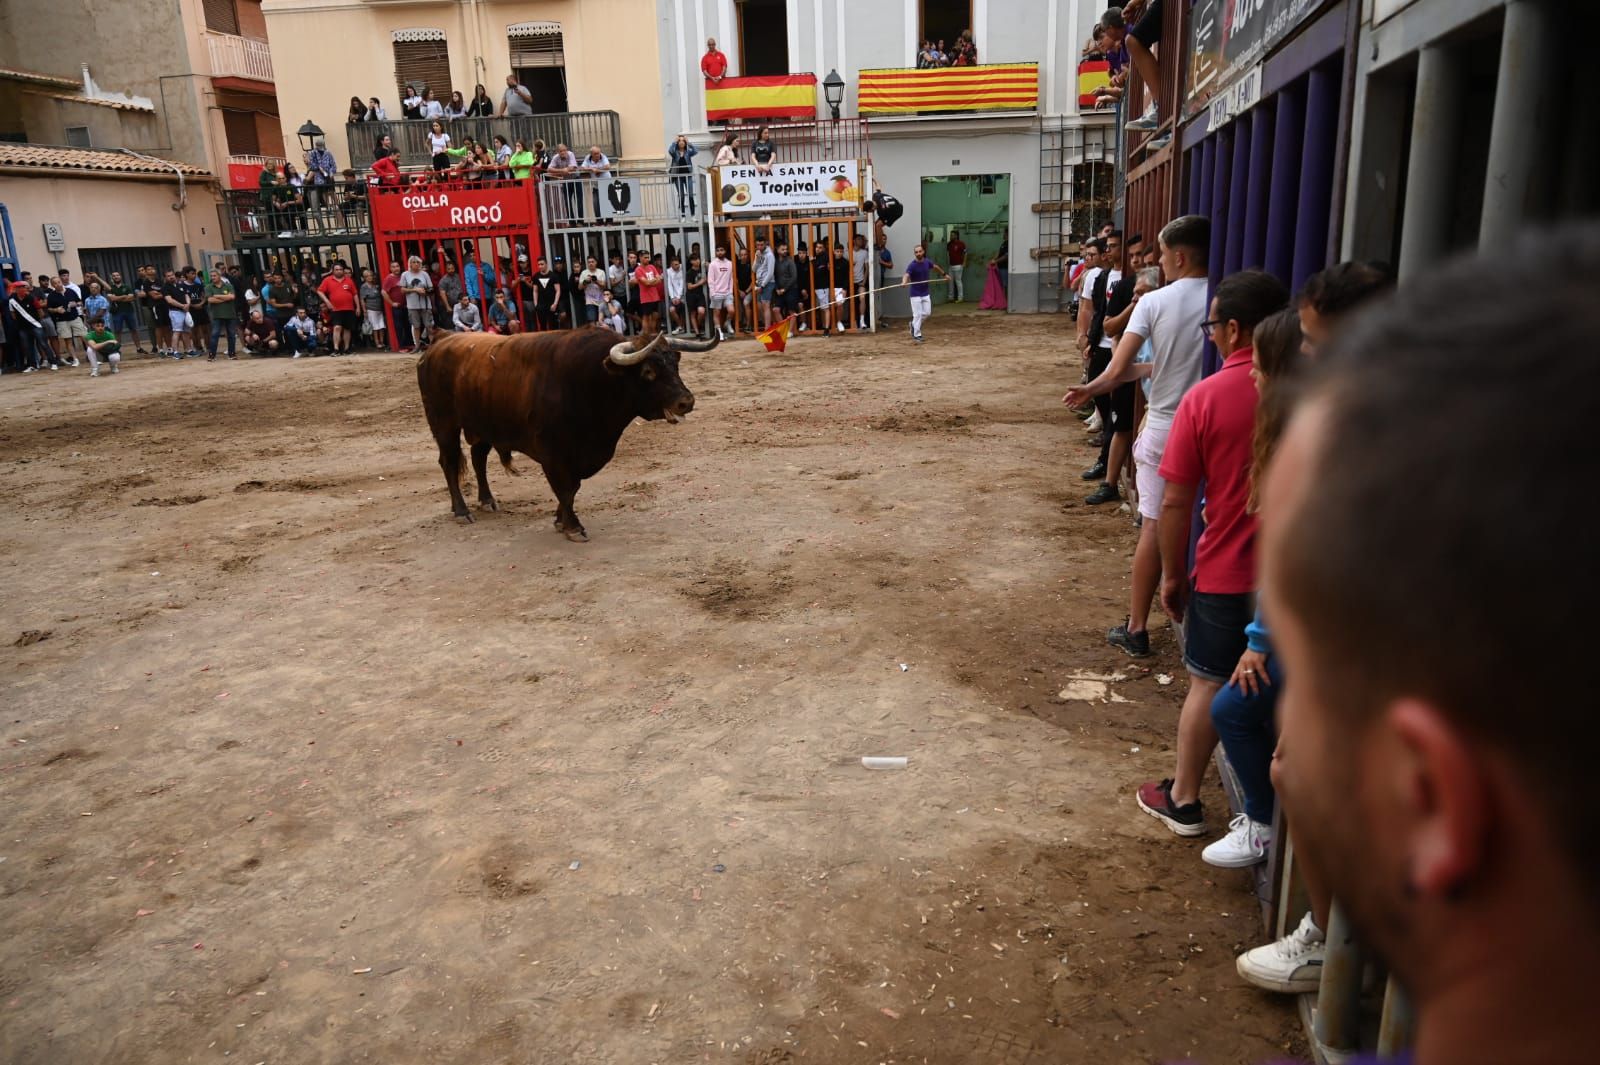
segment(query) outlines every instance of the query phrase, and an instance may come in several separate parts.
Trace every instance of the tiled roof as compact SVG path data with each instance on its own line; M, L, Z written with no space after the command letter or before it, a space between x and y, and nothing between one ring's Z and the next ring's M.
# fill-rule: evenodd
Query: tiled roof
M112 100L62 93L27 90L26 95L42 97L63 101L109 107L119 110L155 114L155 107L151 104L146 104L125 100Z
M0 167L24 167L45 170L74 170L100 172L171 175L173 166L109 150L46 146L6 142L0 142ZM203 168L184 163L175 163L186 177L207 178L213 176Z
M77 79L18 69L0 68L0 80L27 82L64 88L82 88L82 82Z

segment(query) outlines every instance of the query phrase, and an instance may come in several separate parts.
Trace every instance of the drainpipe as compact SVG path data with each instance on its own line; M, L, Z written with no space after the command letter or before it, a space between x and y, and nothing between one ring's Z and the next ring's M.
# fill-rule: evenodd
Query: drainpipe
M168 206L178 214L186 261L192 261L192 254L186 216L184 212L187 205L187 194L184 175L181 168L170 161L146 155L127 148L117 148L112 150L152 163L170 168L177 177L178 187L178 201Z

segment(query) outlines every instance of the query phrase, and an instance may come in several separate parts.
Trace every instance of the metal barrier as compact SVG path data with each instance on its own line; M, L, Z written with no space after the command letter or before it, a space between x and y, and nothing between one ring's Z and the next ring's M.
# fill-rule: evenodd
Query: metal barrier
M333 185L317 187L274 186L267 188L223 190L220 212L227 244L232 247L263 243L368 234L371 229L367 180L336 181Z
M598 146L609 158L616 159L621 152L619 115L614 111L588 111L512 117L443 119L443 125L456 145L470 137L487 145L497 133L512 143L520 139L531 148L535 140L542 140L553 153L557 144L567 144L581 157L590 146ZM347 123L347 159L352 166L368 166L373 158L374 148L384 135L389 135L403 165L425 163L433 155L428 141L432 120L386 120L375 122Z

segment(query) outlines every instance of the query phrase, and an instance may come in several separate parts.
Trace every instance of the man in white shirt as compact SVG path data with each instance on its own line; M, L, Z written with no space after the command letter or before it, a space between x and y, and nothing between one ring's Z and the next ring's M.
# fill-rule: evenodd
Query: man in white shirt
M685 305L685 277L680 258L675 253L670 260L668 268L665 272L665 286L669 309L669 324L674 334L686 333L688 329L688 322Z
M558 143L546 171L546 178L558 179L569 219L578 219L581 215L581 196L580 181L574 180L579 174L579 164L576 156L565 143Z
M456 330L466 332L477 332L482 331L482 318L478 307L464 291L460 297L453 311L453 320Z
M432 291L434 287L431 277L424 268L420 257L413 255L408 258L408 270L399 277L401 291L405 293L406 310L414 342L413 353L421 352L426 346L432 331Z
M1160 263L1169 284L1143 297L1137 304L1106 369L1087 384L1069 390L1062 402L1075 408L1093 397L1108 394L1120 383L1133 380L1142 372L1133 362L1147 337L1155 354L1150 366L1148 410L1143 429L1133 446L1141 526L1132 569L1132 593L1128 620L1107 632L1108 641L1136 658L1149 655L1148 614L1162 574L1156 528L1165 484L1158 472L1167 437L1182 396L1200 379L1205 336L1201 327L1207 317L1210 222L1204 216L1188 215L1169 222L1160 233Z
M591 181L594 212L594 216L597 220L601 217L600 196L600 188L611 180L610 161L598 146L591 146L590 151L578 168Z

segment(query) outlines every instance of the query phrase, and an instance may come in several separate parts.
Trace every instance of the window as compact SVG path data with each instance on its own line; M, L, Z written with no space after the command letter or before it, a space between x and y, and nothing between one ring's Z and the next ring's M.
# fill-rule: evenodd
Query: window
M510 63L518 82L528 88L533 97L532 108L536 114L559 114L569 110L565 72L564 45L560 24L550 22L527 22L507 27ZM492 86L490 90L498 105L503 86Z
M262 155L255 111L223 110L222 115L224 123L228 155Z
M942 39L948 47L952 47L963 32L972 26L971 0L920 0L921 38L936 43Z
M763 76L786 75L790 73L787 46L787 0L744 0L737 5L739 32L738 74L746 76Z
M81 148L88 148L92 146L89 128L85 126L66 126L65 131L66 146Z
M447 44L443 31L431 29L394 30L392 34L397 92L403 99L406 85L413 85L419 93L424 86L431 88L434 98L442 103L448 100L453 90Z
M233 35L241 35L235 0L203 0L203 11L207 29L215 32Z

